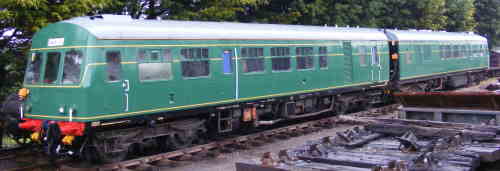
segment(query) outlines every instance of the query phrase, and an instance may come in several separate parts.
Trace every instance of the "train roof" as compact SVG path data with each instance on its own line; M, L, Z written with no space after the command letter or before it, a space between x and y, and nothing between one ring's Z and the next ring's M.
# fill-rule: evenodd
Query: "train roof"
M487 41L487 39L479 35L475 34L471 32L446 32L440 31L418 30L386 30L388 38L391 40L402 41Z
M377 29L359 28L344 28L316 26L287 25L269 24L240 23L222 22L179 21L169 20L141 20L133 19L129 16L117 15L104 15L101 17L79 17L61 22L71 23L79 26L87 30L99 39L136 39L140 40L145 39L149 40L160 39L213 39L217 40L224 39L273 40L388 40L387 36L381 31Z

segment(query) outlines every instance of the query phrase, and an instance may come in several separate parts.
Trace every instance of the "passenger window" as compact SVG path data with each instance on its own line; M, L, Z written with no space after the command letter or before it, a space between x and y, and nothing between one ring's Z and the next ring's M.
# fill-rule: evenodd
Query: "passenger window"
M423 56L422 49L422 45L416 45L414 46L415 50L415 55L418 59L419 57L422 58Z
M75 84L80 83L81 66L84 56L83 58L83 53L80 51L75 50L71 50L71 51L66 52L64 60L63 77L63 84Z
M424 46L423 47L423 60L426 61L432 60L432 47L430 45L426 45Z
M466 45L466 56L470 58L470 57L474 57L472 55L472 52L471 45Z
M441 59L445 59L446 58L445 55L445 49L443 45L441 45L439 46L440 54Z
M369 60L367 60L369 56L370 52L370 48L368 48L364 46L360 46L359 48L360 60L359 59L360 63L360 66L368 66L368 62L367 61Z
M232 72L234 63L233 58L233 54L232 50L224 50L222 54L223 60L223 73L227 74L231 74Z
M109 51L107 52L106 53L107 72L107 80L111 82L112 81L116 81L121 80L121 75L122 71L121 64L121 55L119 51Z
M408 51L408 53L407 51L405 55L406 61L405 59L406 63L407 64L412 64L412 60L413 62L412 57L412 53Z
M313 56L313 48L311 47L297 47L296 50L296 55L297 69L300 70L310 69L314 67L313 59L312 54Z
M328 54L327 54L328 52L327 47L319 47L319 64L320 68L325 69L323 68L328 68Z
M139 63L139 78L141 81L156 80L170 80L172 76L171 70L172 64L171 58L170 49L141 49L138 53L137 59Z
M290 49L287 47L275 47L271 48L272 63L272 70L275 71L287 71L291 69L290 54Z
M60 59L61 55L59 52L49 52L47 58L47 60L45 68L44 83L52 84L56 83L59 70Z
M264 70L263 48L241 48L242 65L242 69L244 73L257 72L263 72Z
M454 45L453 48L453 58L459 58L460 56L460 50L458 45Z
M451 58L452 56L452 50L451 45L446 45L445 48L445 54L446 58Z
M29 58L29 63L26 71L25 78L26 76L25 82L28 84L32 84L39 83L40 79L40 74L42 62L42 53L32 53L31 56L30 60Z
M181 56L183 56L183 60L181 63L182 73L183 77L196 77L207 76L210 74L209 65L208 49L206 48L184 48L186 49L181 49Z

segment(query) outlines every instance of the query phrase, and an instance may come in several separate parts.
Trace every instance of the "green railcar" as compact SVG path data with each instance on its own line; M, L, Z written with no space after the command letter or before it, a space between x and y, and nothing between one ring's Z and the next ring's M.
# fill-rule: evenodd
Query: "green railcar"
M403 88L415 86L428 90L441 88L445 85L460 86L464 80L480 80L481 70L488 62L486 55L480 55L485 49L484 40L481 36L458 33L431 33L358 28L345 28L310 26L208 22L134 20L125 16L103 15L105 16L80 17L48 25L34 35L23 88L19 93L23 101L19 107L22 120L19 127L30 132L31 142L46 142L48 154L61 155L97 156L99 160L110 162L123 159L133 144L143 145L153 140L160 146L175 149L183 148L204 139L265 125L322 114L339 114L361 110L390 102L390 92ZM459 47L462 51L442 50ZM453 35L461 41L453 41Z
M136 24L141 26L130 28L136 21L119 17L118 21L111 21L107 18L91 20L87 17L52 24L44 28L34 36L29 68L41 68L35 71L28 70L28 74L40 75L35 79L27 80L24 86L30 89L30 97L26 103L25 117L29 118L84 122L105 120L197 108L205 106L227 104L314 92L359 85L367 85L388 80L388 47L385 35L377 30L365 29L338 29L324 28L337 32L345 32L355 35L344 38L339 34L322 39L306 35L300 35L266 40L266 34L257 36L243 33L233 33L229 30L227 34L240 34L233 37L222 35L211 35L205 33L196 38L191 39L183 34L189 33L189 28L183 33L169 33L169 29L183 29L183 22L144 21ZM146 33L150 27L166 28L157 35ZM217 23L192 22L192 27L202 27L206 25L217 25ZM252 27L253 24L231 24L225 24L237 28ZM253 30L259 34L263 34L265 30ZM166 38L157 37L164 33ZM76 57L78 64L71 60ZM217 27L224 28L224 24ZM299 28L303 26L289 26ZM76 77L72 81L69 77ZM304 34L316 34L312 32ZM167 36L179 36L173 38ZM317 29L322 27L311 27ZM352 56L363 56L358 58ZM69 115L71 109L73 114Z
M471 33L458 33L425 31L418 31L414 30L408 31L403 31L391 30L387 32L388 37L398 45L397 49L400 57L398 62L399 68L399 76L400 83L412 82L424 79L425 80L435 77L446 78L442 76L448 76L452 77L452 81L447 82L447 86L454 87L458 87L465 86L468 81L478 80L481 78L466 78L469 77L480 77L481 74L464 74L464 72L481 72L489 67L489 56L488 52L487 41L484 37Z

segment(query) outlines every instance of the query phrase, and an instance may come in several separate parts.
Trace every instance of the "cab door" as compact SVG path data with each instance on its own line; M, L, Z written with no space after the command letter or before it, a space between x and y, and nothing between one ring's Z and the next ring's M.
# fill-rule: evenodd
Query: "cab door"
M131 90L130 80L126 78L124 72L125 68L122 61L123 54L123 50L119 49L107 49L103 51L105 59L105 67L103 68L104 78L104 83L103 88L101 93L104 99L104 111L107 113L117 113L126 112L130 110L130 96L129 94Z

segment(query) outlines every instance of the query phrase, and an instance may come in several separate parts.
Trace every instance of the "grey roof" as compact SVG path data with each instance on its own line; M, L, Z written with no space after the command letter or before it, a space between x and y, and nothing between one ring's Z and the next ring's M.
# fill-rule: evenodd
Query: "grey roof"
M132 19L128 16L110 15L103 15L102 19L96 18L92 20L88 17L79 17L64 21L63 22L75 24L80 26L87 30L99 39L217 39L293 39L316 40L387 40L387 36L381 31L376 29L358 28L345 28L312 26L288 25L266 24L234 23L226 22L206 22L184 21L162 20L138 20Z
M409 41L433 41L437 40L458 41L487 41L487 39L479 35L473 33L459 32L451 32L433 31L423 30L419 31L415 30L414 31L410 30L386 30L388 36L390 40Z

